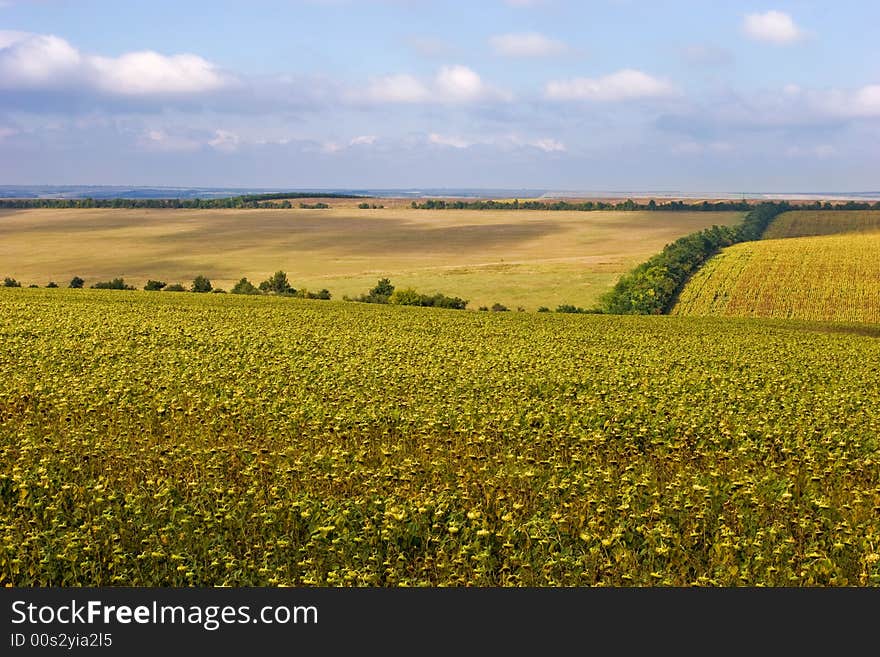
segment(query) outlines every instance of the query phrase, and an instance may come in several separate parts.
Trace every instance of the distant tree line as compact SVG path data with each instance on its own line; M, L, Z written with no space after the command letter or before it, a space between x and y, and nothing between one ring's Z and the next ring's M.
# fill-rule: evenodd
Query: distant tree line
M124 198L106 199L0 199L0 209L34 209L45 208L54 209L87 208L156 209L264 209L293 208L289 199L318 198L334 198L351 199L364 198L363 196L340 194L277 193L271 194L248 195L210 199L128 199ZM330 207L326 204L318 203L312 206L300 203L301 207Z
M599 312L614 314L664 314L671 309L678 294L688 280L704 263L721 249L736 243L759 239L775 216L792 208L787 202L777 203L762 203L748 213L741 224L735 227L714 226L683 237L668 245L658 254L652 257L621 278L613 288L601 298Z
M413 209L436 210L454 209L477 210L539 210L562 211L594 211L603 210L626 211L705 211L709 212L730 211L750 212L757 204L745 200L689 203L679 200L658 203L652 199L645 203L634 202L631 198L621 202L586 201L582 202L537 200L515 200L511 202L490 200L455 200L429 199L423 202L412 201L411 205ZM845 203L817 202L806 205L800 205L789 209L822 210L861 210L880 209L880 202L873 203L849 201Z
M313 293L306 289L296 289L290 284L285 271L278 271L255 287L246 277L241 278L231 290L231 294L260 295L275 295L306 299L330 300L332 295L326 288ZM210 279L203 275L197 275L188 288L180 283L168 284L164 281L149 279L142 288L146 291L182 292L187 291L197 293L227 293L224 289L214 287ZM91 289L118 290L136 290L134 286L127 284L121 276L108 281L100 281L90 285ZM69 289L82 289L86 283L82 277L74 276L68 284ZM21 287L21 283L14 278L5 277L3 287ZM45 286L49 288L59 288L57 283L51 281ZM40 287L34 284L29 287Z

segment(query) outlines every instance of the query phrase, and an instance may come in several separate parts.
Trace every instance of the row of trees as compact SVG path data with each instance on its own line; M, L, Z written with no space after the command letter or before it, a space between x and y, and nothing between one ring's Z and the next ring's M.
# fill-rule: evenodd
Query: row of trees
M529 210L584 211L609 210L624 211L735 211L747 212L756 208L756 204L745 201L728 201L688 203L678 200L658 203L652 199L645 203L639 203L629 199L617 203L598 201L573 202L569 201L517 200L511 202L488 200L454 200L430 199L423 202L413 201L410 206L414 209L441 210L446 209L489 210ZM799 205L798 209L819 210L880 210L880 201L875 203L850 201L843 203L822 202L818 200L811 204Z
M315 293L305 289L296 289L291 285L285 272L279 270L255 287L246 277L242 277L230 291L234 294L257 295L269 294L307 299L330 300L332 294L325 288ZM188 288L180 283L168 284L163 281L149 279L142 289L146 291L182 292L187 291L197 293L226 293L222 288L215 288L209 278L203 275L197 275ZM100 281L90 285L91 289L124 290L136 290L134 286L127 284L121 276L108 281ZM86 282L82 277L74 276L67 286L72 289L82 289ZM6 287L21 287L21 283L14 278L6 277L3 284ZM50 282L46 287L51 288L60 287L54 282ZM29 287L38 287L36 284Z
M787 203L764 203L753 209L738 227L716 226L685 236L666 246L663 250L622 277L613 288L601 298L601 308L597 311L612 314L664 314L671 309L679 292L692 275L711 257L724 247L740 242L758 240L774 217L791 208Z
M149 199L127 198L99 199L90 198L76 199L0 199L0 209L32 209L47 208L54 209L87 208L154 209L230 209L293 208L290 199L321 198L341 198L350 199L365 198L361 196L344 194L282 193L272 194L246 195L212 199ZM312 205L300 203L301 208L326 208L330 206L320 202Z
M396 289L388 278L383 278L367 293L352 299L344 296L344 300L350 300L367 303L404 305L409 306L433 307L462 310L466 308L468 301L457 297L451 297L438 293L431 295L419 293L414 288Z

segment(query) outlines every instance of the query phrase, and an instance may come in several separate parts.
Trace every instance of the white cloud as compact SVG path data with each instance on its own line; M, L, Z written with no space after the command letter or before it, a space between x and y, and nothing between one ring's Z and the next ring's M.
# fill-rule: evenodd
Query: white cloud
M371 100L378 102L405 103L418 103L427 101L430 97L430 91L422 82L413 76L406 74L399 74L379 78L373 81L368 90L368 95Z
M563 152L567 150L565 145L561 142L555 139L549 138L545 138L543 139L538 139L528 143L528 144L547 152Z
M428 134L428 141L432 144L451 147L460 149L467 148L473 144L473 142L468 141L460 137L452 136L446 136L435 133Z
M17 32L0 32L0 88L31 88L55 85L59 83L68 83L82 76L84 62L79 52L63 39L50 35L42 35Z
M374 135L360 135L362 136L357 136L351 139L349 143L350 146L367 145L374 145L378 138Z
M529 33L507 34L493 36L489 39L489 43L495 53L502 56L515 57L539 57L559 55L565 53L568 49L565 43L551 39L539 33L531 32Z
M761 14L750 14L744 17L743 28L744 32L749 39L768 42L780 45L789 44L799 41L805 36L804 32L797 26L790 15L779 11L772 10Z
M0 127L0 141L4 140L5 138L13 136L19 133L14 129L6 127Z
M427 141L432 144L460 149L468 148L475 145L492 146L505 149L531 147L549 153L567 151L566 146L559 140L551 138L526 139L516 134L489 136L484 135L477 138L467 138L459 136L443 135L436 133L432 133L427 136Z
M413 103L461 104L493 99L509 99L509 95L486 85L475 71L463 65L443 66L431 82L425 82L414 76L407 74L398 74L374 79L367 89L366 96L371 102L386 103Z
M86 88L109 95L131 96L192 94L215 90L227 85L231 80L221 73L216 66L204 59L193 54L164 55L150 51L132 52L113 58L84 54L63 39L55 36L17 32L0 32L0 88L15 89L33 89Z
M96 86L106 93L128 95L175 94L198 93L219 89L227 83L224 77L213 64L198 56L190 54L166 56L150 51L142 51L124 54L117 58L91 57L89 62L95 74L94 79Z
M674 94L674 87L667 81L653 77L641 71L630 69L626 69L598 78L580 78L552 81L546 85L545 94L547 98L555 100L618 101L667 96Z
M455 102L467 102L477 100L486 93L486 89L479 75L469 68L460 65L443 67L438 73L435 80L435 88L441 95L441 99Z
M215 130L213 138L208 141L208 145L217 150L228 152L233 152L237 150L240 143L240 137L236 134L226 130L219 129Z

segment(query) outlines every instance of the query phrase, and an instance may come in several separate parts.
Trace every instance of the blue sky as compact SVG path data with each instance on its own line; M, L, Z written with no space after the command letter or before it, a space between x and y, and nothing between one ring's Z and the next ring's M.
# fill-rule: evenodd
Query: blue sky
M290 0L212 1L0 0L0 183L311 187L484 187L589 190L662 190L738 192L880 190L880 3L859 1L709 2L702 0Z

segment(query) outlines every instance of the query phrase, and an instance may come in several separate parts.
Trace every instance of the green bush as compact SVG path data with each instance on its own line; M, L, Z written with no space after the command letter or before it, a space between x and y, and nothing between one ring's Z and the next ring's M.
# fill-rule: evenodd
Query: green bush
M49 288L57 288L59 287L57 283L53 281L50 281L47 285L46 287Z
M491 311L496 312L505 312L509 311L509 308L500 303L496 303L491 306Z
M258 295L262 292L250 282L246 277L242 277L234 286L231 291L232 294L253 295Z
M149 279L143 289L146 291L159 291L166 286L165 282Z
M176 283L171 285L166 286L163 291L168 292L184 292L188 290L180 283Z
M202 275L198 275L193 281L191 285L190 291L197 293L209 293L214 288L208 278Z
M79 289L83 288L85 280L78 276L74 276L69 283L68 287L72 289Z
M291 295L296 293L296 289L291 286L284 271L279 270L273 274L270 278L260 283L259 288L262 292L284 295Z
M125 283L123 278L119 277L111 280L112 281L98 282L91 286L92 289L121 290L134 290L134 287Z
M15 279L7 276L4 280L3 285L5 287L13 288L16 287L21 287L21 283Z

